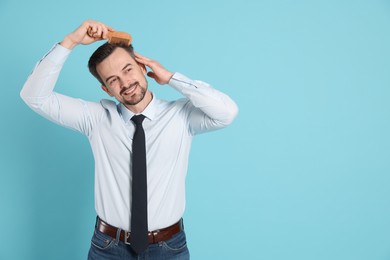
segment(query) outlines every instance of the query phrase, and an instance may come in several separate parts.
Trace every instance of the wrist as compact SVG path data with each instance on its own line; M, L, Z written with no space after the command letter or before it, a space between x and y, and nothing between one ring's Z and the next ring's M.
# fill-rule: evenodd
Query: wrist
M166 85L167 83L168 85L174 75L174 73L170 72L169 73L167 78L168 78Z
M61 45L66 48L70 50L72 50L75 46L79 45L73 41L68 37L70 36L66 36L60 43L60 45Z

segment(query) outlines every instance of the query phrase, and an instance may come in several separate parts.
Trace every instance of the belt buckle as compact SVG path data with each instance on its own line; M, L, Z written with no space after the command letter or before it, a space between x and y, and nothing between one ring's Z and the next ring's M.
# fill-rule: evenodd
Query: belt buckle
M129 241L130 236L130 232L127 232L125 231L124 243L127 245L131 245L131 243Z
M150 232L149 231L149 236L153 237L152 238L152 242L153 244L159 242L157 239L157 236L159 232L159 230L154 231Z

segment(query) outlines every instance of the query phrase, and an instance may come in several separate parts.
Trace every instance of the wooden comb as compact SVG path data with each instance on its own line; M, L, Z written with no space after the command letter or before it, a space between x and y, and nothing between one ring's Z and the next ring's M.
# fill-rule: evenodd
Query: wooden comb
M111 44L122 44L128 46L131 44L132 40L132 39L131 35L125 32L113 31L109 31L108 34L108 42ZM92 29L93 28L89 28L87 34L91 37L93 37Z

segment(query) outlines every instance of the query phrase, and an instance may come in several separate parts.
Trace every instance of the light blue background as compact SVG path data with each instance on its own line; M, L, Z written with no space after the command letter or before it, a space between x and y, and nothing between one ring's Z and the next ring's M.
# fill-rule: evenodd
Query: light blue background
M0 144L0 259L86 259L95 217L93 197L93 159L86 137L53 124L33 113L19 98L19 92L32 68L51 46L77 27L86 19L95 19L132 34L136 51L159 61L168 68L208 82L229 95L239 104L240 112L235 122L227 129L199 136L194 140L187 183L187 206L185 220L192 259L337 260L390 260L390 102L390 1L368 0L327 0L179 1L22 1L0 0L1 48L1 111ZM95 101L106 97L96 80L88 73L86 62L97 45L79 46L73 51L62 72L56 90L65 94ZM168 99L180 97L172 89L151 84L151 88L159 97Z

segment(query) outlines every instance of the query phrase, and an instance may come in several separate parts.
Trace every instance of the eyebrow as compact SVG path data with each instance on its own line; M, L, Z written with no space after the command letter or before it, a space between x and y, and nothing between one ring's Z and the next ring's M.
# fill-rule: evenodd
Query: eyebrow
M122 68L121 72L122 71L126 69L130 66L134 66L130 63L128 63ZM105 79L106 84L111 78L117 77L114 75L110 76Z

